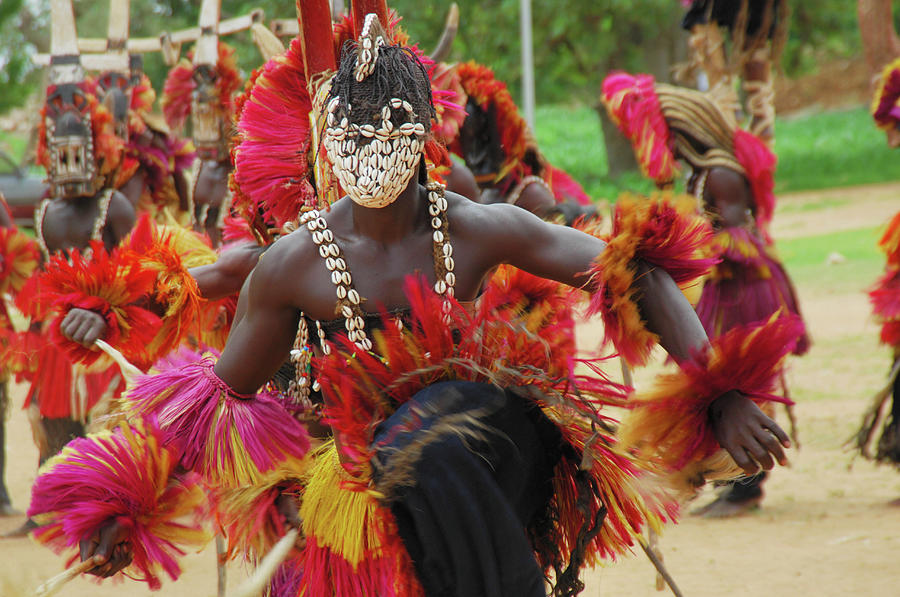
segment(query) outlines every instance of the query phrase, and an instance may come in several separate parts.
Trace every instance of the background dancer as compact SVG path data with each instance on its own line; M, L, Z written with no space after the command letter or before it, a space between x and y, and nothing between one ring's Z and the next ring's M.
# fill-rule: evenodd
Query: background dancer
M683 160L691 170L687 191L697 198L717 233L712 248L721 260L705 282L696 311L709 336L715 339L734 327L766 320L776 313L800 317L799 304L791 281L774 252L774 244L768 231L775 205L774 188L775 155L757 137L731 124L719 106L708 94L664 84L656 84L651 76L619 73L608 76L604 82L603 100L612 119L632 142L643 172L659 185L670 185L677 174L677 160ZM710 517L732 516L759 505L763 497L762 484L765 472L750 479L734 483L713 502L697 512ZM798 340L793 354L802 355L808 350L809 340L804 329ZM786 398L788 390L782 375L782 389Z

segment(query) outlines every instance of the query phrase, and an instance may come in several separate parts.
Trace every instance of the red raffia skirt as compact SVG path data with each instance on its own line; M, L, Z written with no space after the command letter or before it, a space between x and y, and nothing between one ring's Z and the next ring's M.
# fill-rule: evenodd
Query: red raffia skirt
M41 416L47 418L70 418L84 421L90 411L103 397L120 394L124 389L125 383L117 367L112 366L105 370L97 372L87 372L71 363L64 351L51 342L45 342L38 352L37 367L23 406L27 408L33 401L37 402Z
M718 337L735 327L764 321L781 309L786 315L801 315L795 289L783 266L774 254L772 246L765 245L764 241L749 231L741 228L728 228L718 233L714 241L722 259L705 282L696 311L708 335L712 338ZM793 352L796 356L806 354L810 345L810 340L805 328Z

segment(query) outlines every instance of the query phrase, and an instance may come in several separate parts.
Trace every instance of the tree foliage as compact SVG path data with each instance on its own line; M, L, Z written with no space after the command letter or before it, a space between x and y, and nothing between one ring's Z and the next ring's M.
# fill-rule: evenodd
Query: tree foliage
M532 2L533 48L539 102L563 102L573 99L592 101L596 96L603 74L611 68L643 69L647 67L648 57L659 43L678 36L679 4L673 0L555 0L555 2ZM519 0L456 0L460 7L460 29L450 57L455 60L474 60L492 67L517 96L521 78ZM404 17L403 25L414 39L420 40L424 49L429 51L440 35L449 2L422 5L421 0L396 0L390 4Z
M665 78L667 65L684 51L684 37L678 27L683 8L677 0L557 0L532 3L535 65L539 103L580 101L594 103L603 75L613 68L650 71ZM518 98L520 78L519 0L457 0L460 7L460 28L450 59L479 61L492 67ZM0 95L0 112L19 104L42 83L41 73L30 65L29 55L49 48L49 0L1 0L0 5L0 83L5 91ZM784 67L788 75L813 70L818 61L828 57L853 55L861 50L854 3L846 0L818 0L814 2L793 2L792 28L784 56ZM141 37L193 26L197 21L200 3L195 0L133 0L131 4L131 35ZM432 50L441 32L449 1L395 0L388 3L404 17L403 25L426 52ZM77 23L80 36L102 37L106 35L108 0L74 0ZM222 0L222 18L237 16L257 7L264 9L267 18L292 18L295 14L293 0ZM226 42L237 47L240 67L247 73L261 62L247 31L229 37ZM159 54L146 57L145 68L159 90L167 69Z

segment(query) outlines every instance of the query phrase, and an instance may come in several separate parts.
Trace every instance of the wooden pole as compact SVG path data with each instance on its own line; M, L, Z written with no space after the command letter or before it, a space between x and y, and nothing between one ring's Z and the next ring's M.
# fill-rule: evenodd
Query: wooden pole
M53 56L74 55L78 54L76 25L71 0L51 0L51 45L50 54Z
M215 66L218 62L218 31L220 16L221 0L203 0L199 20L200 36L195 45L193 64Z
M112 50L125 51L129 34L130 0L110 0L108 20L107 47L103 50Z
M535 93L533 55L531 0L520 0L520 29L523 104L526 122L534 132L535 122Z
M380 23L385 31L389 31L389 25L388 12L386 0L352 0L352 14L354 25L354 37L358 37L362 29L367 14L372 13L377 14Z
M329 0L297 0L298 19L304 60L308 81L312 81L316 75L336 68L336 62L332 37L332 26Z

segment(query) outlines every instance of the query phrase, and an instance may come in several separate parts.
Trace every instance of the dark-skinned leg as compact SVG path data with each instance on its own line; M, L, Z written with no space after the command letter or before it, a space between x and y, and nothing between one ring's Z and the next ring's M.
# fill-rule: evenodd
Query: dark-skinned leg
M893 438L893 449L891 452L891 456L895 465L900 467L900 375L895 377L892 389L892 401L889 427L884 431L883 436L887 436ZM900 507L900 497L889 502L889 506ZM894 354L894 365L900 358L900 349ZM881 445L878 450L881 451Z
M6 415L8 408L8 383L4 380L0 385L0 516L11 516L19 514L12 506L10 497L5 482L5 448L6 444L5 439Z
M80 421L69 418L53 418L41 417L41 423L47 438L47 450L42 450L39 456L39 465L43 465L45 461L58 453L70 440L84 435L84 424ZM18 528L3 535L4 538L13 538L25 536L39 526L30 518Z

